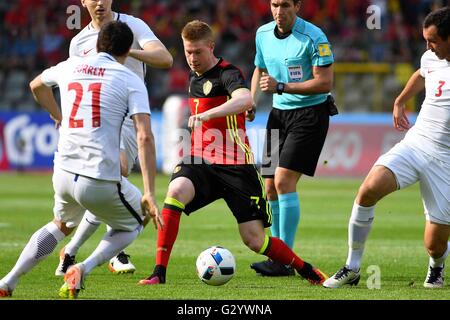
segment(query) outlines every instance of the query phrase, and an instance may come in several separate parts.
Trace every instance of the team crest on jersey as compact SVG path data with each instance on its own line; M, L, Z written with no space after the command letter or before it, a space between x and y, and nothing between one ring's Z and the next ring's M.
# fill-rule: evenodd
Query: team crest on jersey
M173 172L174 174L178 173L181 169L181 166L176 166Z
M211 82L209 80L207 81L203 84L203 92L205 95L205 96L209 95L209 94L211 91L213 86Z

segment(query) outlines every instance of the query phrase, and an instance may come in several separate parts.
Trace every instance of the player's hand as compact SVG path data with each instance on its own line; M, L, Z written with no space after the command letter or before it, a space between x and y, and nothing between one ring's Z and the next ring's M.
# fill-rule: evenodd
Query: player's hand
M257 105L253 104L250 109L247 110L245 114L246 118L247 121L251 122L255 119L256 113L256 106Z
M262 72L262 73L259 84L260 84L261 91L268 93L275 93L276 91L277 82L273 77L268 74L264 72Z
M406 107L404 103L400 103L396 101L394 104L393 111L393 125L396 130L401 131L405 131L409 129L410 127L410 123L408 119L405 111Z
M54 125L55 129L59 129L61 125L62 119L63 118L58 117L60 118L53 117L55 116L50 115L51 119L54 121Z
M164 226L164 223L160 212L157 204L153 196L148 194L144 194L142 197L141 201L141 205L142 211L145 217L144 218L144 223L143 221L144 228L151 218L156 230L159 226L161 230L162 230Z
M188 123L188 127L191 129L193 129L201 126L203 121L207 121L210 119L208 115L205 113L200 113L202 114L193 115L189 117Z

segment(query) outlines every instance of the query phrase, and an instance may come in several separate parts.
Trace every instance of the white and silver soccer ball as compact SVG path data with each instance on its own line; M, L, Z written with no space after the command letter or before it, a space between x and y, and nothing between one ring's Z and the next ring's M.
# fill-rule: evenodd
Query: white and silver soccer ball
M197 273L200 279L206 284L216 286L222 285L226 283L234 276L236 269L236 264L234 256L228 249L218 246L212 246L200 253L197 259L196 264Z

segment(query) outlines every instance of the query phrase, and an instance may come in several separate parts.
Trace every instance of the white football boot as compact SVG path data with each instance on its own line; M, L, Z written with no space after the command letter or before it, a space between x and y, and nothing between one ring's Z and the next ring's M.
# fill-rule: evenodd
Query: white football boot
M352 270L347 268L347 266L345 266L342 268L332 276L323 283L323 286L327 288L339 288L345 285L357 285L360 279L360 274L359 270L356 272L352 271Z
M129 259L131 257L122 251L118 255L111 259L109 264L108 267L111 272L117 274L122 274L133 273L136 269Z

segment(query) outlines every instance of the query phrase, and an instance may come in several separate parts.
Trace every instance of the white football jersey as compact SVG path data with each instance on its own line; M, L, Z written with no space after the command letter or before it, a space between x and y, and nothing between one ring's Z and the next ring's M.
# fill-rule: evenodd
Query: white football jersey
M408 142L435 158L450 164L450 62L446 60L440 60L430 49L422 55L420 71L421 76L425 78L425 85L426 95L415 124L408 132L405 137Z
M96 46L99 30L95 29L90 22L86 27L77 34L70 42L69 56L87 57L97 54ZM113 19L121 21L127 24L133 32L134 40L131 49L143 49L144 45L151 41L160 41L147 24L140 19L129 15L113 12ZM127 158L128 166L127 170L129 174L138 158L138 152L136 138L136 134L133 122L128 116L124 121L121 140L121 149L124 150ZM144 81L146 70L146 66L143 62L128 56L124 65L137 74L142 81Z
M43 72L42 81L48 86L58 85L60 89L62 114L63 118L59 132L60 136L54 162L57 167L70 172L101 180L116 181L121 181L120 164L120 137L122 124L126 116L141 113L150 114L147 89L144 84L135 73L115 60L110 54L101 53L92 57L82 59L77 57L71 58Z
M86 27L79 32L70 42L69 57L76 56L83 57L95 55L97 53L96 46L99 30L95 29L90 22ZM134 39L131 48L134 49L142 49L144 45L151 41L155 41L159 40L145 22L138 18L125 14L113 12L114 19L125 23L129 26L133 33ZM129 56L126 60L125 65L138 75L143 82L145 77L146 65L142 62Z

